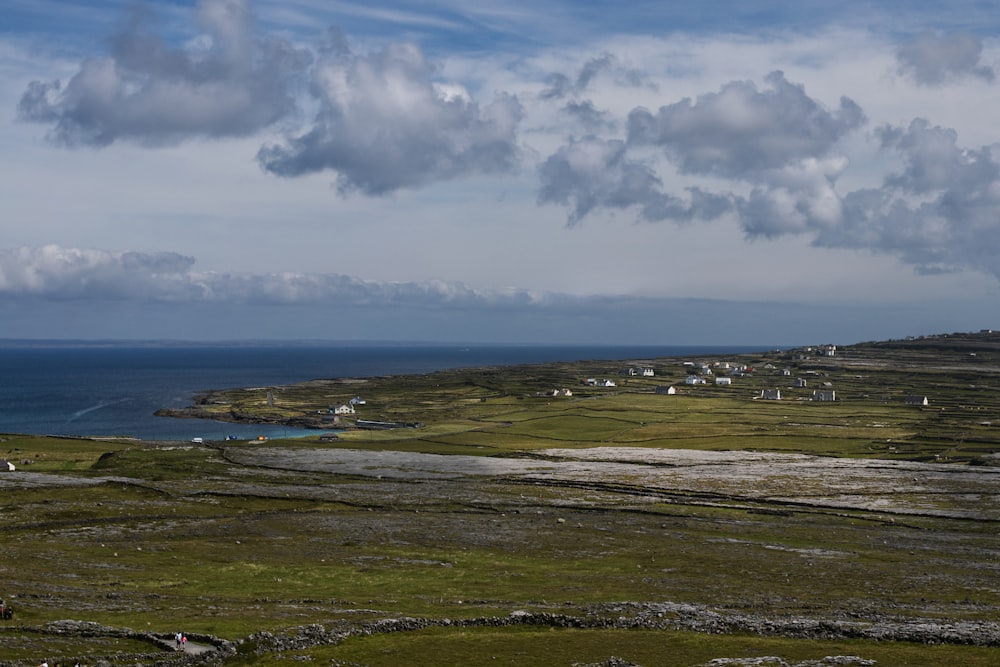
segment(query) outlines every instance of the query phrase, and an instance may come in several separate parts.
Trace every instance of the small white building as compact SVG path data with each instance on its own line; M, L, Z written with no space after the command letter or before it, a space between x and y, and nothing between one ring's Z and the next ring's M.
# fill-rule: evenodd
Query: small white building
M780 390L774 389L763 389L761 392L760 398L766 400L781 400L781 394Z
M654 393L664 395L674 395L678 392L674 386L657 386Z
M823 402L831 402L836 401L836 391L824 391L818 390L813 392L812 397L812 401Z
M912 406L929 406L929 401L927 396L920 396L914 395L912 396L908 396L904 399L906 404Z
M15 464L9 461L5 460L0 460L0 472L12 472L16 470Z
M689 375L685 380L685 384L690 385L703 385L707 383L705 379L699 376L695 375Z
M339 404L332 409L333 415L348 415L356 413L354 405L349 404Z
M732 378L727 376L718 376L715 380L715 385L732 385Z

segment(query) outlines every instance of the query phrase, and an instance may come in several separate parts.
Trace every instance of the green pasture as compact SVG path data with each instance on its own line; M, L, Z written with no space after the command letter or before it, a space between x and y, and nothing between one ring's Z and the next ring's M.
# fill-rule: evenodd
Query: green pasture
M565 666L600 663L614 657L645 666L696 667L718 658L761 658L769 655L790 662L817 660L833 655L857 656L895 667L992 667L996 659L996 650L978 647L932 646L894 642L879 643L852 640L830 641L799 640L743 635L715 635L707 643L704 636L696 633L677 631L563 629L527 627L508 628L433 628L409 633L394 633L347 640L341 644L285 654L281 659L252 657L245 653L230 663L270 667L286 664L288 659L305 658L326 663L366 665L370 667L393 667L404 664L414 667L462 667L473 665Z
M22 435L0 435L0 457L14 463L18 469L30 470L40 472L86 471L105 453L127 449L133 447L141 447L141 443L135 440L120 438L95 439L61 438L46 436Z
M755 373L726 386L685 387L683 359L642 360L658 372L653 379L620 376L621 361L452 370L428 375L317 381L291 386L211 392L197 408L203 416L314 420L330 406L363 395L357 418L422 424L420 428L345 431L333 442L311 438L269 441L263 447L299 455L300 466L240 465L236 454L262 445L152 445L130 440L0 435L0 455L24 471L48 475L45 485L0 480L0 596L14 603L19 631L0 623L0 661L95 654L87 640L47 636L44 656L31 649L32 634L51 621L69 618L169 634L179 629L233 639L316 624L353 624L406 615L437 620L505 616L516 610L585 616L598 605L669 602L764 617L938 619L944 622L995 621L1000 599L996 578L996 522L976 518L976 503L992 502L987 492L961 497L887 488L869 498L877 509L782 502L735 495L724 477L684 488L644 487L640 476L547 481L481 477L380 479L309 470L309 452L340 448L498 457L539 457L539 471L549 465L539 450L555 448L624 447L777 452L996 467L1000 450L1000 345L969 355L969 341L937 341L938 347L861 345L830 359L777 353L746 356ZM715 658L775 655L796 662L831 655L858 655L885 665L996 665L997 648L654 631L452 626L350 639L342 644L257 656L248 647L227 664L278 665L296 659L343 665L587 664L615 656L644 665L699 665ZM830 383L839 397L833 404L808 400L821 383ZM918 511L890 516L878 510L878 501L887 498ZM614 377L620 386L606 389L581 386L586 377ZM930 406L913 408L902 400L910 394L928 394ZM108 653L146 650L128 642L108 642ZM755 399L762 388L781 388L781 401ZM848 493L819 483L802 496ZM573 397L547 398L540 393L563 387L573 388ZM682 390L678 395L655 395L653 388L670 383ZM799 376L808 380L806 389L791 386Z

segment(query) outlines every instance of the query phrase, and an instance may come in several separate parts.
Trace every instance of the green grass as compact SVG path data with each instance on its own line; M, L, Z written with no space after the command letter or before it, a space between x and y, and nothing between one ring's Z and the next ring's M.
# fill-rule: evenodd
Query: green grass
M901 643L881 643L849 640L835 641L800 640L740 635L714 635L709 642L702 634L681 631L595 630L540 628L527 626L508 628L433 628L409 633L395 633L350 639L339 645L286 653L281 659L265 658L254 660L244 656L228 664L251 664L260 667L275 667L299 656L307 656L315 662L343 661L335 664L362 664L371 667L393 667L403 664L414 667L463 667L471 665L567 666L601 662L615 657L646 666L694 667L703 665L716 658L747 658L773 656L789 661L819 660L830 655L857 656L895 667L991 667L996 664L996 649L975 647L935 646Z
M440 620L503 616L517 609L585 616L596 604L682 602L722 612L829 619L882 617L955 621L995 620L1000 601L996 577L996 524L992 488L967 485L954 493L866 486L863 492L876 509L834 503L845 491L832 480L804 486L791 470L772 469L753 483L770 485L771 494L735 490L725 477L673 482L669 464L613 475L546 477L552 461L532 462L539 479L467 475L381 479L310 469L308 462L340 447L378 454L384 450L530 459L551 448L627 447L727 451L742 450L898 460L996 464L1000 429L1000 373L969 372L952 353L861 346L834 360L773 358L811 379L833 383L843 401L822 405L803 400L812 390L788 391L789 401L752 401L754 390L791 381L763 372L735 387L699 387L677 396L653 395L652 386L678 382L686 373L679 360L658 360L656 380L630 379L611 391L582 388L581 377L612 377L621 362L588 362L312 383L275 390L275 415L307 415L360 393L368 399L362 418L423 423L424 428L349 432L333 443L310 438L270 441L263 445L150 447L133 441L1 436L0 453L26 471L51 474L52 486L3 487L0 497L0 594L15 603L17 623L36 630L49 621L72 618L167 633L183 629L233 639L312 624L352 624L404 615ZM860 655L887 665L995 665L997 649L870 642L831 642L677 632L448 627L367 637L280 656L243 654L234 664L276 665L298 655L326 664L493 664L575 664L617 656L645 665L700 664L721 656L778 655L791 662L837 654ZM226 390L205 411L269 411L263 390ZM22 652L31 635L8 630L0 647L0 660L35 658ZM240 456L262 449L298 456L298 465L236 463ZM933 409L906 408L901 397L933 391ZM86 655L86 643L68 640L50 655ZM537 392L571 386L578 395L563 399L538 398ZM785 485L816 505L780 502ZM978 364L1000 365L1000 351L977 355ZM961 521L929 514L933 510L963 512ZM883 505L923 514L890 513ZM769 356L749 359L758 368Z

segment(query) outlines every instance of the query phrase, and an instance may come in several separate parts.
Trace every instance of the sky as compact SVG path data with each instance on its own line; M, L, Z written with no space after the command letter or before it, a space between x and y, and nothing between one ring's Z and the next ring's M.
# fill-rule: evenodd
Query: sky
M838 344L1000 327L1000 14L992 2L722 0L711 2L456 0L365 2L314 0L0 0L0 339L355 340L553 344L758 345Z

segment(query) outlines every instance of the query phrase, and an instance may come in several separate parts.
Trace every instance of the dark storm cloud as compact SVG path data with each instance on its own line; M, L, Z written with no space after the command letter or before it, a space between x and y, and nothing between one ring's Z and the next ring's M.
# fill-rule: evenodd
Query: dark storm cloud
M511 95L499 94L488 104L481 106L460 86L436 80L434 69L415 45L395 44L370 55L345 54L318 65L313 88L322 105L310 130L280 144L263 147L257 157L262 167L270 173L289 177L328 170L336 172L340 192L360 191L369 195L379 195L403 188L410 188L467 175L510 172L515 167L518 155L516 130L523 113L520 103Z
M660 108L656 114L640 108L633 110L628 118L628 144L638 146L659 146L684 173L707 174L752 181L758 180L757 172L780 168L796 160L825 155L839 139L865 122L865 117L859 106L847 97L841 97L839 109L831 112L806 94L803 86L789 83L781 72L773 72L765 78L770 87L761 91L750 81L735 81L727 84L718 92L704 94L695 101L688 99Z
M973 34L965 33L953 33L941 35L929 32L925 32L901 46L896 53L899 74L910 78L920 85L931 86L940 86L970 76L993 82L995 76L994 69L982 62L982 40Z
M172 145L191 138L246 136L274 123L294 110L293 88L308 64L308 55L280 39L255 37L248 0L201 0L195 17L205 40L175 49L150 30L148 17L137 11L125 30L113 37L110 55L86 59L68 83L33 81L22 96L18 108L20 119L51 125L50 139L64 145L106 146L120 140L150 145Z

